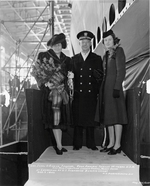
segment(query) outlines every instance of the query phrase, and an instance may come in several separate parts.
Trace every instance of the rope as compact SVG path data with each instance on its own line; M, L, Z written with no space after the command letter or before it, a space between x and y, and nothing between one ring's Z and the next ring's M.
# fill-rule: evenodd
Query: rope
M0 152L0 156L1 154L6 155L28 155L28 152L18 152L20 153L16 152L18 153L14 152Z
M150 159L150 156L146 156L142 155L139 157L143 158Z

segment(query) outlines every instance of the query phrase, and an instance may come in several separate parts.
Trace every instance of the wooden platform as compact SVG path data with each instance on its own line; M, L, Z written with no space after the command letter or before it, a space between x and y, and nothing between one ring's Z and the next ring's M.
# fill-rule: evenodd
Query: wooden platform
M139 166L134 163L123 153L115 155L107 155L107 153L101 153L98 151L94 151L90 150L85 147L78 151L74 151L71 146L67 146L68 152L63 153L63 155L57 155L52 147L47 148L37 161L29 165L29 179L25 185L26 186L121 186L131 186L135 185L137 186L141 186L141 183L139 181ZM100 146L99 149L100 151Z

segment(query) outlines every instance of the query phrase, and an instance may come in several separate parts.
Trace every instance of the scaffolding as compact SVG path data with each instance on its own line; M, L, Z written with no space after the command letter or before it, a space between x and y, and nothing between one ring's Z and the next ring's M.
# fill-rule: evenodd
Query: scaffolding
M20 139L21 126L23 121L19 118L24 108L26 108L26 104L25 95L21 97L24 86L28 77L29 77L32 64L36 59L36 57L39 51L41 44L46 51L47 48L43 42L45 37L49 30L51 37L54 33L54 1L49 2L51 1L47 2L45 7L41 13L39 15L32 26L31 27L26 23L28 22L24 22L23 18L19 15L17 11L15 9L15 12L19 17L23 23L26 25L29 30L22 40L16 41L16 47L15 51L11 54L9 58L3 67L0 66L0 70L2 70L8 73L8 69L9 68L9 73L11 68L13 68L15 67L9 67L8 66L8 64L14 55L15 53L15 63L16 61L15 68L15 75L14 77L19 77L17 72L23 67L19 67L18 71L18 63L20 58L20 54L21 46L24 42L27 37L29 33L31 33L37 38L38 42L32 52L28 55L26 60L25 60L24 64L27 64L27 73L22 82L21 87L17 82L15 78L14 78L15 80L12 89L10 100L11 100L10 104L9 113L5 121L5 123L2 123L2 107L0 107L0 145L4 145L3 136L5 134L9 135L10 131L14 129L15 135L15 141L19 141ZM41 39L39 39L37 35L33 32L33 29L36 24L41 22L42 21L38 19L40 19L47 8L49 9L49 13L50 17L49 20L45 21L47 25L45 30ZM1 21L0 24L0 37L2 36L1 32L1 28L4 27L5 30L5 21ZM10 122L12 114L13 113L15 114L14 123ZM2 89L2 78L0 78L0 92L2 92L1 87ZM24 99L21 102L21 107L20 105L18 106L20 97ZM26 128L22 129L27 131L27 121L25 121ZM29 58L31 62L30 62L29 66L28 64ZM1 58L1 50L0 52L0 60ZM1 95L0 97L0 104L1 102ZM0 77L2 77L2 74L0 74ZM26 120L27 118L27 112L26 114ZM8 2L11 7L12 5ZM44 21L43 19L42 24ZM1 60L0 63L1 65Z

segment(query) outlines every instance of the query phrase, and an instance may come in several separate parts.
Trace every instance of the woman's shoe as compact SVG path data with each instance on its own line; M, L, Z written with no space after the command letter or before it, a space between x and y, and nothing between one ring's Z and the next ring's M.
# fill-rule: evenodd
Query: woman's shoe
M104 147L104 148L99 151L102 152L106 152L104 151L108 148L106 147Z
M108 152L113 149L113 146L109 148L105 147L105 148L100 150L100 152Z
M61 151L63 152L67 152L68 150L64 148L62 148Z
M62 148L60 151L57 147L55 148L56 154L61 155L63 154Z
M112 148L109 152L108 155L114 155L120 153L121 153L121 147L119 147L119 148L115 150L115 149Z

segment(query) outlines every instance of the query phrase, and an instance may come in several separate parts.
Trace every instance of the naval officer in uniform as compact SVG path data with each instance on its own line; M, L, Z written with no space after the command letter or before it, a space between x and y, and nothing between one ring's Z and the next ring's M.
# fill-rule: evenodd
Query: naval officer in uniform
M74 98L72 103L73 117L74 130L73 143L73 150L78 150L82 148L83 134L84 128L86 131L86 144L87 148L94 150L98 150L95 143L94 134L94 128L99 124L94 121L94 120L96 108L98 92L101 82L102 65L102 61L101 56L98 55L94 53L92 53L91 48L91 41L94 37L93 33L89 31L83 31L77 34L77 39L79 40L79 44L81 51L80 53L72 57L71 63L72 65L72 71L74 75Z

